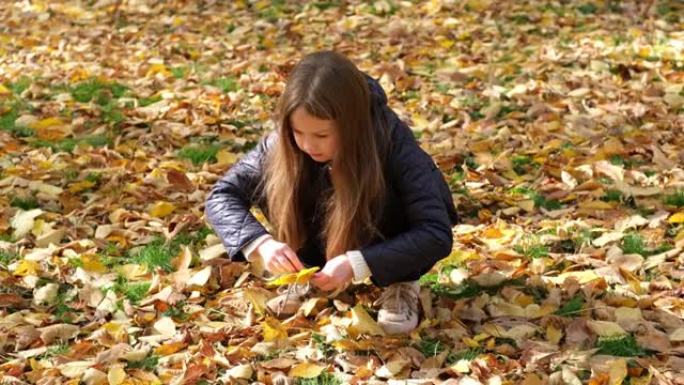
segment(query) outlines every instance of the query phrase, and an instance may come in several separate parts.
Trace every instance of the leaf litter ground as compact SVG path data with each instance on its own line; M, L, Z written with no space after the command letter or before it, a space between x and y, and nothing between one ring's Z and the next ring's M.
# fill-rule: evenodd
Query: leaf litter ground
M129 384L290 383L613 384L683 383L684 330L682 292L684 232L684 136L684 40L681 2L404 1L291 3L282 1L233 2L229 5L201 2L102 1L94 2L8 2L0 12L0 371L3 383ZM464 221L454 228L454 252L421 280L422 323L409 337L385 336L374 320L378 288L361 284L334 298L310 298L294 317L279 321L265 313L264 302L275 294L255 266L227 262L220 241L203 220L203 201L214 182L273 125L268 121L287 74L302 52L332 48L344 53L383 84L391 105L411 126L422 146L434 157L447 178Z

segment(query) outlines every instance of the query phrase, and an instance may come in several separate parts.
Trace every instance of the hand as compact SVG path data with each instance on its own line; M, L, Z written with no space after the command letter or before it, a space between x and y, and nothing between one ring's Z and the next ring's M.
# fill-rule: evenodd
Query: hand
M311 280L315 286L322 290L327 291L338 289L348 284L353 279L353 270L347 256L343 254L328 261L322 270L314 275Z
M294 251L286 244L272 239L268 239L259 245L256 249L263 259L264 267L270 272L274 274L293 273L305 268Z

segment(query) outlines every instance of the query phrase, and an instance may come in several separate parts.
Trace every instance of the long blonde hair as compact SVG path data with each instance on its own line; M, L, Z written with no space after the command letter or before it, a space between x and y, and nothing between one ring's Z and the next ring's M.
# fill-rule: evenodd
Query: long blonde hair
M383 172L384 158L389 146L389 135L387 127L381 119L373 119L371 108L371 94L364 74L346 57L332 51L323 51L306 55L292 70L284 91L277 103L275 121L279 136L277 143L267 157L263 182L269 221L273 225L277 238L297 251L308 240L302 211L304 191L313 181L312 161L297 147L291 125L290 116L300 105L311 115L320 119L335 120L339 140L335 158L330 161L332 192L328 197L322 197L325 209L324 225L320 234L325 241L325 258L330 259L347 251L362 247L376 235L380 235L377 226L386 192L386 179Z

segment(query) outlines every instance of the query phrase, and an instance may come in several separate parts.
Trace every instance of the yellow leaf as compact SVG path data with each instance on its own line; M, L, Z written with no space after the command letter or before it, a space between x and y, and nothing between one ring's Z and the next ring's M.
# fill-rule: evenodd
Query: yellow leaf
M36 275L40 267L38 263L34 261L26 260L22 260L18 265L14 271L14 275L23 276Z
M218 151L216 155L218 165L231 165L235 163L238 159L238 155L227 150L223 149Z
M546 336L547 340L553 344L558 344L563 335L563 332L551 324L550 323L547 327L546 332Z
M172 354L177 352L184 348L186 346L185 343L181 342L173 342L169 343L166 343L156 348L155 351L156 354L164 356Z
M148 273L147 269L144 265L136 264L126 264L121 266L116 269L119 274L123 275L126 279L133 280L141 278Z
M5 85L0 84L0 94L9 94L11 91L4 86Z
M468 337L463 337L463 339L462 340L465 345L472 348L477 348L480 346L478 342Z
M382 328L373 319L359 303L351 310L352 322L348 329L351 334L356 335L362 334L377 335L381 336L385 334Z
M286 285L295 283L302 284L308 282L311 278L315 272L319 270L319 266L314 266L314 267L306 269L301 270L296 273L283 274L275 279L268 282L267 284L272 287Z
M278 320L271 317L268 317L261 323L262 327L263 338L265 342L275 341L282 339L287 339L288 337L287 329Z
M668 220L668 222L671 223L675 224L684 223L684 211L673 214Z
M155 63L157 64L152 64L146 74L146 78L147 77L153 76L157 74L161 74L165 77L171 76L172 74L166 67L164 64L160 63Z
M114 366L109 369L107 377L109 385L119 385L123 383L126 377L126 373L125 372L121 366Z
M173 212L177 207L171 203L164 201L158 201L148 211L150 215L154 217L161 218L166 216Z
M58 117L49 117L51 118L46 118L38 121L28 125L30 126L28 127L38 130L42 130L50 127L63 125L65 123Z
M105 265L101 263L97 255L82 255L81 260L83 264L83 269L88 272L100 273L104 273L108 270Z
M477 260L481 258L476 252L459 249L455 249L445 258L438 262L436 268L439 269L446 266L458 266L470 260Z
M610 203L611 202L597 201L586 201L579 203L578 207L582 209L597 210L608 210L614 208L614 204Z
M599 321L591 320L586 323L592 331L601 337L612 337L624 335L626 334L625 330L621 326L614 322L606 321Z
M491 0L469 0L465 3L469 8L479 12L485 11L491 4Z
M609 374L610 378L609 385L621 385L626 377L628 373L627 368L627 361L623 358L619 358L621 359L617 359L610 364L610 369Z
M313 378L319 376L326 367L317 365L312 363L305 362L296 365L292 367L288 374L289 378L290 377Z
M81 181L70 184L68 190L72 193L77 193L87 189L91 188L97 184L93 181L86 180L82 181Z

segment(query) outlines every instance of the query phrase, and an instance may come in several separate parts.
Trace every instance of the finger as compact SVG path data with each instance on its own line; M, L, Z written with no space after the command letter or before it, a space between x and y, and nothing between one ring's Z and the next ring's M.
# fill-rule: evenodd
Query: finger
M288 258L284 253L278 255L277 260L285 269L288 272L296 272L297 270Z
M287 271L286 267L277 259L279 258L273 258L270 263L269 266L269 270L273 273L278 275L281 274L286 273Z
M297 271L305 268L297 256L292 250L288 248L284 252L289 261L290 261L297 270Z

